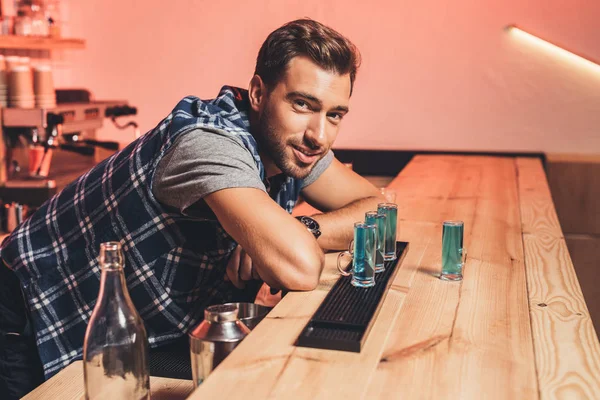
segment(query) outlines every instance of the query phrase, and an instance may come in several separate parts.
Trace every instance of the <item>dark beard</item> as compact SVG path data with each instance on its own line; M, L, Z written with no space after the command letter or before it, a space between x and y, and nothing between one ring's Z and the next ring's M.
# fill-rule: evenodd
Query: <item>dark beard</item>
M292 160L288 158L286 151L288 143L277 140L277 136L274 129L269 123L270 118L266 108L263 114L259 121L257 130L254 136L258 143L260 152L265 153L285 175L297 179L304 179L309 175L316 164L316 162L311 165L298 165ZM326 152L322 154L325 156Z

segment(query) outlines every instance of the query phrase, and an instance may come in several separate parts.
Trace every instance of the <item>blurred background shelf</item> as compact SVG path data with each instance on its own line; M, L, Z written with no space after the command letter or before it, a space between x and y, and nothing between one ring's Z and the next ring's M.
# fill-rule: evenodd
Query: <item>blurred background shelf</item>
M60 38L42 37L28 36L6 35L0 35L0 49L18 49L41 50L79 49L85 49L85 40L73 38Z

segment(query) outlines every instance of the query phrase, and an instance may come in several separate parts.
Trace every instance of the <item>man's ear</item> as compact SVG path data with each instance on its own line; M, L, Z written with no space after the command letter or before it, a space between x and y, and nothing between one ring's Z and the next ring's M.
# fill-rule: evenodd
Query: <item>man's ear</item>
M260 112L261 105L264 101L266 93L266 89L264 83L259 75L254 75L250 82L248 91L249 95L249 99L251 107L254 112Z

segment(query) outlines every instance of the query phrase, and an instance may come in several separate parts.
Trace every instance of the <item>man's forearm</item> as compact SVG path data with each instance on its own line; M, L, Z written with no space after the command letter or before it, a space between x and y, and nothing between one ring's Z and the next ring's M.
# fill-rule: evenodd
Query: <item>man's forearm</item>
M377 210L377 204L385 202L383 198L374 196L357 200L340 209L330 212L311 216L318 222L322 233L317 241L323 250L346 250L353 238L353 227L354 223L364 221L364 216L367 211L373 211Z

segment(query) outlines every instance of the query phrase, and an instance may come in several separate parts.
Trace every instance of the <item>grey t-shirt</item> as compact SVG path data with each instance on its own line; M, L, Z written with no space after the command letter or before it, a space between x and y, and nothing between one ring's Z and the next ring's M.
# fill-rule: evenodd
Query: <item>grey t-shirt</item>
M217 130L198 130L183 135L177 139L158 165L153 181L153 192L156 198L164 204L176 208L185 214L196 215L193 211L195 207L202 207L198 202L209 194L227 188L256 188L267 192L265 184L261 181L259 171L253 156L240 140L224 132ZM309 175L303 182L303 187L310 185L328 168L334 157L333 152L329 151L327 155L319 160Z

